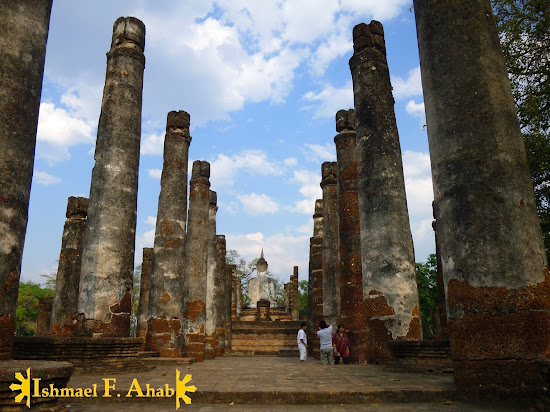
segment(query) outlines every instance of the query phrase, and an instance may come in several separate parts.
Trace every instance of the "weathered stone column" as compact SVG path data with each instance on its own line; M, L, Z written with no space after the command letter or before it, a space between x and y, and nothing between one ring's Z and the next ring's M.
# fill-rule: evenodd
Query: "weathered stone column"
M475 396L500 392L514 397L527 394L544 386L535 362L536 358L548 358L550 345L550 279L524 146L505 64L489 0L439 1L414 1L436 209L438 242L440 246L451 334L451 348L456 386L462 393Z
M309 319L309 324L310 334L307 341L311 343L310 347L314 357L319 358L319 340L316 333L319 328L319 323L323 318L323 270L322 266L323 260L323 201L319 199L315 201L315 212L313 216L314 225L313 236L310 240L311 249L310 256L310 265L311 269L309 282L311 286L311 300L312 314Z
M148 315L150 304L151 276L153 263L154 248L143 248L143 254L140 283L140 291L137 315L136 337L140 337L144 339L144 342L141 349L143 351L151 351L151 334L148 335Z
M49 335L50 333L51 320L53 301L54 297L40 297L39 300L37 314L37 330L36 335L39 336Z
M289 288L289 283L285 283L283 286L284 301L285 309L285 313L290 313L290 307Z
M88 199L83 197L72 197L68 198L66 214L67 218L64 227L60 256L56 279L55 292L51 316L51 334L61 336L73 336L76 326L76 321L78 313L78 305L79 287L83 241L87 220Z
M46 48L52 0L38 2L26 0L22 1L1 2L0 7L0 15L2 19L0 26L0 76L2 85L0 89L0 163L2 171L0 176L0 359L8 359L12 357L16 310L22 255L28 216L28 208L33 169L37 126Z
M218 322L218 316L216 302L219 298L221 285L220 278L217 271L218 261L216 231L217 195L215 191L209 191L209 211L207 228L208 232L207 259L206 308L205 341L205 358L214 358L219 338L216 333Z
M323 194L323 235L322 258L323 278L322 282L323 286L323 316L328 323L336 325L339 312L340 297L339 290L340 285L339 278L338 234L338 205L337 182L337 166L336 162L324 162L322 165L322 177L321 186Z
M141 129L142 90L143 86L145 27L141 21L133 17L120 18L114 22L111 48L107 55L107 70L95 150L95 164L92 174L88 212L88 221L85 233L80 284L78 309L85 319L85 329L97 336L129 337L134 260L137 196Z
M434 338L440 340L449 340L449 330L446 301L441 256L441 252L438 239L437 228L437 220L435 220L436 213L435 206L435 202L432 202L433 213L434 219L432 223L432 227L434 231L436 254L437 285L438 291L438 305L433 309L436 309L433 317L432 318L434 322Z
M237 284L237 306L236 310L237 318L240 318L242 310L243 302L244 298L243 293L243 289L242 284L238 279Z
M226 241L224 235L216 235L216 245L217 259L215 287L217 292L214 301L216 315L216 319L215 323L216 327L216 334L218 337L218 345L215 351L215 355L219 356L223 354L225 349L225 340L227 319L225 306L226 284L225 266L226 254Z
M355 126L355 114L354 109L338 111L336 115L336 129L338 133L334 139L336 146L338 172L337 185L338 192L339 236L340 286L340 312L339 323L343 323L347 331L351 342L350 349L350 361L361 363L366 362L366 339L361 254L358 188L358 175Z
M289 287L289 299L291 303L290 308L291 306L291 316L293 321L299 320L299 291L298 270L298 266L294 266L293 273L291 276Z
M226 288L226 292L224 296L225 306L226 325L225 344L225 349L231 349L232 345L232 306L233 298L232 300L233 292L233 273L236 272L236 265L230 264L225 264Z
M184 292L186 334L185 351L188 356L197 358L198 361L204 361L205 347L206 295L207 253L209 236L208 232L209 210L210 164L205 161L194 161L190 183L188 227L186 249L186 257L187 261Z
M164 158L158 207L155 236L149 311L148 339L151 343L151 350L159 352L161 357L180 357L183 342L182 333L183 297L182 293L184 281L187 201L188 156L191 137L189 133L190 115L184 111L170 111L167 116L166 130L164 144Z
M369 25L359 24L353 30L354 53L349 62L353 80L356 123L359 201L363 282L367 336L367 362L372 363L385 363L391 356L386 340L418 340L423 337L420 319L413 246L406 200L401 152L395 117L382 25L374 20Z
M239 282L237 276L237 270L232 268L231 279L232 284L231 305L231 316L233 320L237 320L237 309L238 289L238 284Z

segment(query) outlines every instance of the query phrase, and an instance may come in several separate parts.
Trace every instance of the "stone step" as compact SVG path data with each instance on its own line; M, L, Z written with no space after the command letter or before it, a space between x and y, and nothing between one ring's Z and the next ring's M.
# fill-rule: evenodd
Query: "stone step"
M195 358L181 358L159 357L149 357L147 358L143 358L142 361L144 364L150 367L157 366L164 366L189 365L196 362L198 360Z
M159 352L155 351L143 351L138 353L139 357L142 358L158 357L160 356Z

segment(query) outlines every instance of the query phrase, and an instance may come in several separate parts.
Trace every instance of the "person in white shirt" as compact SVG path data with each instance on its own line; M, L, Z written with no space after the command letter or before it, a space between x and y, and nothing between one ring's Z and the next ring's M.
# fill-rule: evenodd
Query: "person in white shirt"
M329 324L328 324L323 320L319 322L320 330L316 332L320 340L320 357L322 366L327 364L334 365L334 350L332 341L332 337L333 327Z
M305 332L307 328L307 323L302 321L300 330L298 331L297 338L298 347L300 355L300 362L304 362L307 358L307 347L308 349L307 340L307 336Z

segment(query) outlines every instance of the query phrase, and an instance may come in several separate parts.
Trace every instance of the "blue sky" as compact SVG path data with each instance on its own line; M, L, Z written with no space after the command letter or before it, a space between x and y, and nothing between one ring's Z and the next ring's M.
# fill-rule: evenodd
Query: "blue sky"
M424 128L424 112L412 0L251 0L149 1L96 0L92 1L54 0L47 49L34 174L21 279L42 282L41 274L56 272L68 196L88 196L106 63L105 54L110 46L113 22L120 16L134 16L146 23L146 34L143 112L136 243L136 265L141 264L141 249L153 245L162 162L163 138L167 111L184 110L191 114L190 160L211 161L211 189L218 192L218 233L226 235L228 249L235 249L246 259L258 258L262 246L271 271L287 282L295 264L300 267L300 279L307 279L308 258L314 200L321 197L320 182L321 162L334 159L335 112L354 107L348 59L352 56L352 27L376 19L383 23L404 164L407 198L417 261L422 261L435 250L431 221L432 190L427 138Z

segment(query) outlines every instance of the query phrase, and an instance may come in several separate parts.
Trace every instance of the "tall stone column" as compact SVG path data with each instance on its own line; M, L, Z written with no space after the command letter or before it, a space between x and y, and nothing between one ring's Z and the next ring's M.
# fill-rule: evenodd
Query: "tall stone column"
M139 20L132 17L121 18L114 22L111 48L107 55L107 69L95 150L95 164L92 174L88 212L88 221L85 233L78 307L86 320L84 329L96 336L129 337L133 278L140 145L143 74L145 63L144 51L145 39L145 25Z
M440 246L451 334L451 348L456 386L462 393L476 396L499 392L516 397L545 387L537 370L535 358L548 358L550 351L550 278L526 155L506 68L489 0L439 1L414 1L436 210L438 242Z
M238 316L237 312L238 286L239 282L237 275L237 271L232 268L231 277L232 286L231 303L231 316L233 320L236 320Z
M206 313L205 336L205 358L215 358L219 338L216 332L218 321L217 307L216 302L220 294L220 289L222 285L217 271L218 261L216 231L217 195L215 191L209 191L209 200L208 223L207 227L208 233L207 258L207 273L206 296Z
M199 361L203 361L205 353L206 292L207 254L209 236L208 232L209 210L210 164L205 161L194 161L192 171L192 176L190 182L189 209L186 251L186 257L187 261L184 292L185 312L186 337L185 351L188 356L194 357Z
M289 283L285 283L283 286L283 293L285 309L285 313L290 313L290 307L289 288Z
M373 21L368 25L359 23L353 30L354 53L349 62L353 81L356 122L359 203L362 265L367 337L367 362L372 363L384 363L392 357L385 341L392 340L420 340L422 336L413 247L405 191L401 152L394 110L394 103L387 62L383 28L379 22Z
M323 278L322 282L323 286L323 316L328 323L332 324L336 324L339 313L340 297L339 290L340 286L339 275L338 233L338 204L337 181L337 162L324 162L322 165L322 178L321 185L323 196L323 235L322 258Z
M51 316L51 334L61 336L73 336L76 326L76 321L78 313L78 306L79 286L84 235L87 222L86 218L88 205L88 199L83 197L72 197L68 198L66 214L67 218L64 227L60 256L56 279L55 292Z
M309 320L310 336L307 341L311 343L310 347L314 357L319 358L320 353L319 340L316 333L319 328L319 323L323 318L323 250L323 201L319 199L315 201L315 211L313 217L314 225L313 236L310 240L311 249L310 256L310 265L311 269L309 282L311 286L311 300L312 314Z
M148 330L151 350L159 352L161 357L180 357L182 345L183 286L184 282L187 199L188 156L191 137L189 133L190 115L184 111L170 111L167 116L166 130L164 144L164 158L156 224L152 273L150 309Z
M294 267L289 286L289 297L291 304L291 316L293 321L299 320L299 291L298 270L298 266L294 266Z
M343 323L347 331L351 342L350 349L350 361L361 363L366 362L366 339L361 254L358 184L357 154L356 147L355 118L354 109L338 111L336 115L336 129L338 133L334 139L336 146L338 172L337 185L338 192L339 236L340 286L340 312L339 323Z
M236 272L236 265L232 264L226 264L225 267L226 291L224 298L225 304L226 327L225 342L225 349L231 349L232 345L232 306L233 298L232 300L233 292L233 273Z
M226 252L226 241L224 235L216 235L216 251L217 255L216 278L214 283L216 291L214 299L214 303L216 315L216 319L215 323L216 329L216 334L218 338L218 345L215 351L215 355L219 356L223 354L225 349L225 339L227 323L225 306L226 284L225 268Z
M28 216L28 209L33 169L39 108L52 0L38 2L27 0L4 2L0 4L0 76L2 84L0 88L0 163L2 171L0 177L0 359L11 359L13 350L13 339L15 328L15 317L22 256Z
M39 336L49 335L51 327L51 319L53 303L53 297L42 297L38 299L37 322L37 330L36 335Z
M148 315L150 304L151 276L153 263L154 248L143 248L143 254L140 283L140 291L137 315L136 337L140 337L144 339L144 342L141 349L143 351L151 351L151 334L148 334Z
M449 340L449 330L445 292L441 256L441 252L438 239L437 220L435 220L436 210L435 202L432 202L434 220L432 222L432 227L434 231L436 254L437 287L438 289L438 301L435 312L432 317L434 324L434 338L440 340Z

